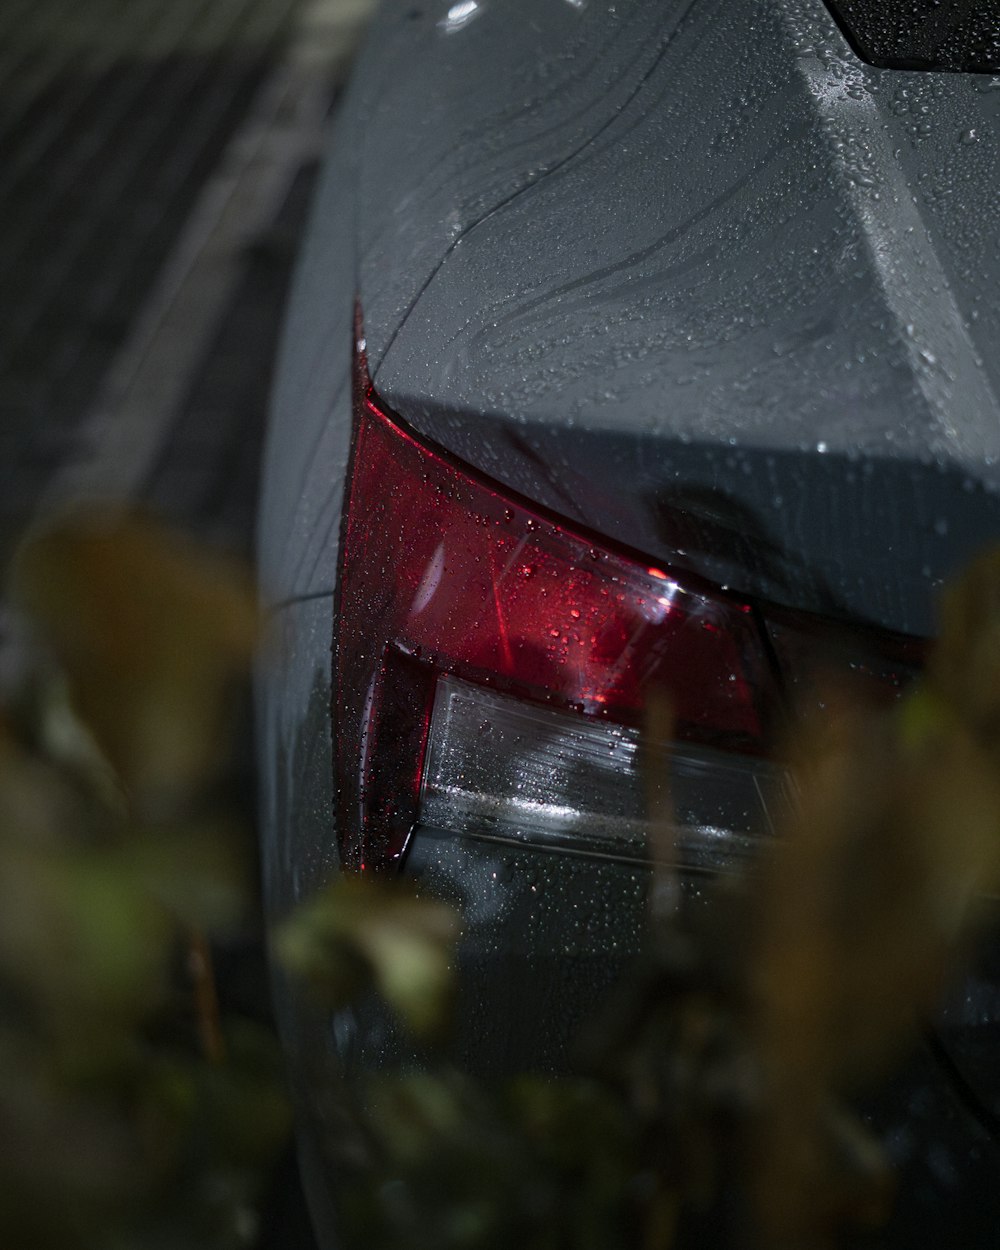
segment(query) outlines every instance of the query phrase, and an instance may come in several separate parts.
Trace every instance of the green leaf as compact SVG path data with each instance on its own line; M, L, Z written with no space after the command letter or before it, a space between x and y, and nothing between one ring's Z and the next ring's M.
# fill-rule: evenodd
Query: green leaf
M198 551L153 524L109 511L77 514L32 535L17 557L13 579L14 600L28 613L65 672L76 710L123 782L136 809L156 817L183 807L219 765L224 738L223 695L234 673L245 668L256 641L256 617L248 584L233 568Z
M303 906L285 923L277 937L276 952L289 971L313 983L334 1007L347 1003L373 983L416 1036L430 1038L439 1033L444 1024L453 986L452 953L459 931L459 917L452 908L440 902L416 896L404 883L344 876Z

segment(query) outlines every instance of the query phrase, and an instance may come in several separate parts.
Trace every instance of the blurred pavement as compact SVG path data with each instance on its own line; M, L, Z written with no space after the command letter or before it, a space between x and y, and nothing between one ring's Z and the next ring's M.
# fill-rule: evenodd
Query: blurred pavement
M261 424L278 317L325 122L371 0L37 0L5 0L0 11L0 271L6 298L0 303L0 562L5 563L17 536L38 509L89 497L145 498L176 521L242 555L249 552Z
M141 502L172 523L242 559L251 558L259 460L270 378L282 308L328 119L372 0L4 0L0 7L0 436L0 570L30 522L53 508L88 499ZM312 1243L291 1155L277 1172L258 1250L308 1250ZM218 953L219 993L243 1010L269 1012L260 934L251 933L236 950ZM253 822L253 750L248 716L232 783L236 801Z

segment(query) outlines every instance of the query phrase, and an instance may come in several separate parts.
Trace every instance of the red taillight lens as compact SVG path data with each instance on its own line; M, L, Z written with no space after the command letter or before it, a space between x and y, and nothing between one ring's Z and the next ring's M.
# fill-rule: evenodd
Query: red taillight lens
M425 749L438 680L444 674L522 701L635 732L642 723L651 691L669 695L680 741L706 747L711 754L765 755L767 714L777 703L775 681L750 604L612 548L538 511L419 438L378 403L359 360L355 400L355 439L344 533L337 619L335 705L339 835L344 862L355 867L383 867L401 855L417 815Z

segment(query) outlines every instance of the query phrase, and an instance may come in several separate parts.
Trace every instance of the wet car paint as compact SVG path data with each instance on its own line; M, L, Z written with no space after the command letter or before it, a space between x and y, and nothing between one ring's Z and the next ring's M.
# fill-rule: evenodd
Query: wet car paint
M1000 528L997 493L1000 449L1000 219L1000 79L876 70L858 61L820 0L580 5L561 0L474 4L388 4L380 11L338 116L289 315L272 413L260 524L260 573L277 649L259 684L266 895L272 917L284 914L338 869L331 777L330 646L344 479L350 446L352 312L359 297L375 387L418 430L525 496L665 561L776 602L915 633L932 633L935 586ZM898 1219L935 1246L951 1220L996 1227L989 1178L997 1162L993 1139L930 1058L879 1118L904 1165L916 1170L915 1203ZM466 956L495 949L511 912L475 912L469 851L426 832L415 839L410 866L443 894L464 892L475 916ZM350 1060L351 1043L279 983L279 1015L301 1106L308 1109L316 1067ZM542 890L538 924L573 943L560 889ZM313 1210L326 1207L327 1174L312 1161ZM607 940L629 945L625 907ZM504 996L477 990L482 1010L499 1012ZM594 907L601 891L578 880L573 888ZM496 1059L513 1060L517 1038Z
M661 557L741 590L914 633L933 631L933 589L1000 528L1000 93L992 76L878 71L856 58L820 0L759 0L743 5L483 6L482 17L449 37L433 7L387 6L340 119L335 180L319 197L327 227L302 266L303 285L323 275L323 298L298 301L309 320L289 332L275 428L292 427L312 472L268 492L275 507L326 510L322 549L311 551L318 530L302 517L291 569L266 553L291 518L272 517L265 530L265 572L275 563L276 596L332 588L335 565L335 496L348 441L347 362L329 344L349 334L347 290L358 290L375 387L421 431L522 494ZM296 461L295 449L276 457L279 472Z

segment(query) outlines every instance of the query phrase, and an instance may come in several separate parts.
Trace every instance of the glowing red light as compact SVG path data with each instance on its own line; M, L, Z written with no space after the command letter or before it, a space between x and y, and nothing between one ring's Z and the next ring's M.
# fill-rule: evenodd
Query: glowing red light
M344 865L382 871L402 855L416 818L423 762L437 677L445 671L529 700L641 727L651 691L669 695L677 737L754 754L767 754L767 718L781 702L777 672L794 688L819 667L859 678L892 696L906 684L924 654L921 641L880 634L748 602L602 542L547 514L422 439L382 405L370 387L360 317L357 324L354 389L355 430L338 589L333 701L338 834Z
M689 592L666 613L645 568L610 550L597 562L586 559L592 544L567 528L520 507L431 448L422 446L368 395L359 428L347 534L342 609L346 621L364 621L368 646L379 636L411 655L416 649L439 669L461 669L477 679L516 688L525 695L584 709L597 696L625 722L641 722L647 686L657 681L669 688L681 722L752 741L762 732L755 694L766 677L753 628L736 605L723 597ZM505 518L503 527L483 527L483 519Z
M641 726L649 690L662 688L669 696L680 736L746 751L765 752L762 707L773 699L772 676L748 605L690 584L613 549L532 508L422 440L382 407L359 368L354 452L340 575L334 717L337 728L338 820L345 863L386 864L403 851L415 816L429 712L437 674L447 671L519 696Z

